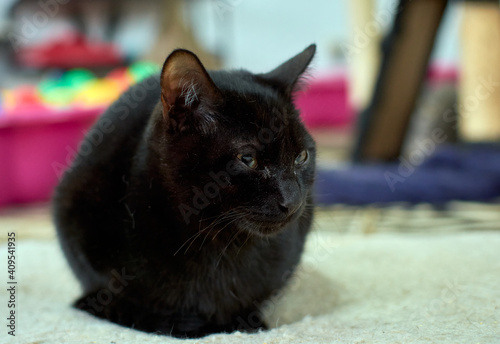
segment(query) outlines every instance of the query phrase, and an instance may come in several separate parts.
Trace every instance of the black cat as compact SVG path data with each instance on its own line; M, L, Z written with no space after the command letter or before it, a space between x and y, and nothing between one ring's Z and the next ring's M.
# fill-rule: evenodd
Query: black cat
M84 291L84 295L74 306L97 316L135 329L181 337L198 337L217 332L252 331L266 327L262 321L260 305L282 288L298 264L313 217L312 187L315 171L315 143L303 125L291 100L299 80L314 55L316 45L312 45L268 74L253 74L244 70L207 72L194 54L185 50L176 50L167 58L160 76L151 77L134 86L109 108L88 133L71 168L66 172L54 196L54 214L59 238L64 252Z

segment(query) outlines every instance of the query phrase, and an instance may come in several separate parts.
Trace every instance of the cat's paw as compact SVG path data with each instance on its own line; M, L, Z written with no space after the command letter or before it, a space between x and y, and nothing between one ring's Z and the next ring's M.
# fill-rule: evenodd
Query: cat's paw
M246 314L236 317L232 325L232 330L227 332L239 331L242 332L253 333L264 330L268 330L268 327L262 319L261 312L256 310L245 313Z

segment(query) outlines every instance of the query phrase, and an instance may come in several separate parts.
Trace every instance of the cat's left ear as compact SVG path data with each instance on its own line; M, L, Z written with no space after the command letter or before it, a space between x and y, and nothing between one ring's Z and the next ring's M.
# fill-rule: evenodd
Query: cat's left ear
M285 95L291 96L296 89L301 76L305 71L310 63L316 51L316 45L312 44L300 53L282 64L270 72L263 74L258 74L259 77L264 79L269 84L279 89L284 91Z
M163 116L171 132L181 133L193 129L206 134L213 132L216 126L215 115L215 108L222 98L220 92L212 80L205 68L195 54L187 50L181 49L177 49L168 56L164 64L161 74L161 100L163 108Z

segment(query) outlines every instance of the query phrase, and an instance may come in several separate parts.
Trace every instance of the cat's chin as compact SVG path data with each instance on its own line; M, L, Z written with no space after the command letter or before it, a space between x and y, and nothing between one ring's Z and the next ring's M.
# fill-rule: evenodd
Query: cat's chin
M265 237L272 236L282 231L286 225L281 223L274 224L264 223L257 223L253 221L243 220L237 225L238 229L246 232L252 235L259 237Z
M247 218L243 217L237 225L238 229L242 230L251 234L261 237L265 237L274 235L280 232L286 228L290 223L297 219L301 215L295 214L292 216L280 219L279 217L272 219L268 218L264 219L257 219L254 217Z

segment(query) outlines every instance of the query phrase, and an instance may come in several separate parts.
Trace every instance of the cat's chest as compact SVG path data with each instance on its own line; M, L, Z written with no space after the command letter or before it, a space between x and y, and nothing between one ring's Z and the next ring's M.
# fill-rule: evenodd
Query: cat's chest
M201 313L212 314L221 314L219 310L225 310L228 314L239 310L248 308L266 298L275 290L279 289L285 281L274 277L284 273L280 264L270 259L266 248L234 248L222 252L214 251L198 255L183 263L182 270L174 278L178 288L169 290L169 301L185 307L198 309Z
M225 251L219 252L215 250L190 261L185 265L186 269L185 277L192 282L192 288L196 289L199 288L199 292L206 290L213 292L218 292L229 295L238 294L247 289L249 285L253 285L264 282L267 278L270 271L278 269L268 258L269 256L266 248L259 247L243 248L234 247Z

